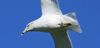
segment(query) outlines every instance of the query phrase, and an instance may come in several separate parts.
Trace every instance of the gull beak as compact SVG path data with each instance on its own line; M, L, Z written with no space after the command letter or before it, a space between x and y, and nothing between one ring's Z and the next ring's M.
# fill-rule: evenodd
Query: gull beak
M27 31L26 28L21 34L22 37Z

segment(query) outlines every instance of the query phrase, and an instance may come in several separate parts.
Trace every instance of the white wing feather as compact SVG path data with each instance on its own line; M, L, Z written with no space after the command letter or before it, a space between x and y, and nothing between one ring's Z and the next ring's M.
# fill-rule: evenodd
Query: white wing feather
M69 37L67 33L69 33L65 31L67 30L62 30L60 31L52 32L51 35L53 38L55 44L55 48L72 48L72 45Z
M42 13L43 14L56 14L61 13L61 12L58 5L58 1L56 0L41 0Z
M75 12L73 12L65 14L64 18L67 19L69 18L74 21L73 26L68 29L71 29L72 31L79 32L81 33L82 31L79 23L76 16Z

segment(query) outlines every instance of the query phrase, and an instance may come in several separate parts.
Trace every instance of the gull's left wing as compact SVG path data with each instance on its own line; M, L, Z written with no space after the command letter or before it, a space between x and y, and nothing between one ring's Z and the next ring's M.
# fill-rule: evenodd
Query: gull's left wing
M58 5L58 0L41 0L41 2L42 14L56 14L61 13L61 12Z

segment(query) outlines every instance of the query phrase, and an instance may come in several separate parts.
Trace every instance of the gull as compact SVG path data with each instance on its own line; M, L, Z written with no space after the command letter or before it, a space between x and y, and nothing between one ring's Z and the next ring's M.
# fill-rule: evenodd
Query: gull
M62 14L62 13L58 5L58 0L41 0L41 7L42 13L41 17L33 21L32 21L29 23L27 25L23 32L20 34L22 35L28 32L35 32L33 31L37 32L35 31L39 32L37 31L42 32L46 32L50 33L54 41L55 47L56 48L72 48L72 44L68 34L68 30L71 30L75 32L81 32L81 29L76 17L75 12L68 13L66 14Z

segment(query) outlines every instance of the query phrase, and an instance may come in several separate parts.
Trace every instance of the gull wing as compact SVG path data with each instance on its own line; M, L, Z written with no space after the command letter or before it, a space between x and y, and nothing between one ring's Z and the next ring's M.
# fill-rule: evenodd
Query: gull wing
M43 14L56 14L61 13L61 12L58 5L58 0L41 0L42 13Z
M55 48L71 48L72 46L70 39L67 33L69 33L65 31L67 30L61 30L59 31L50 32L55 44Z

